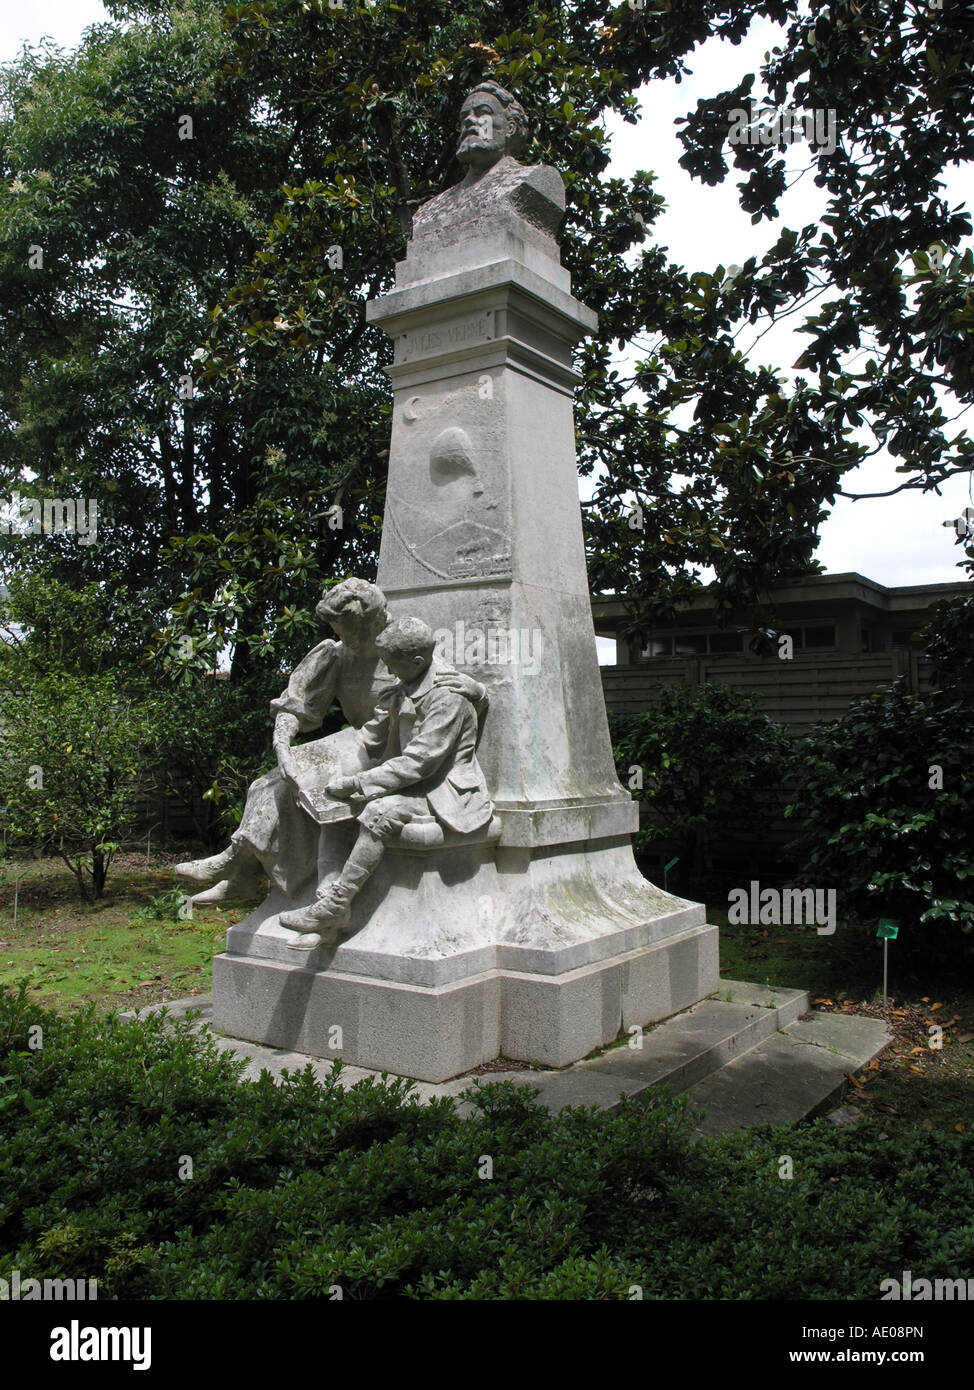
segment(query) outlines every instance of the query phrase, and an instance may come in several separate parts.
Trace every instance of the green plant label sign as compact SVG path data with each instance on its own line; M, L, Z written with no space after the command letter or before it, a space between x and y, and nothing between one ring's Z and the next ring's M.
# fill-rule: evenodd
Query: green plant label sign
M880 919L877 932L877 938L884 939L894 940L897 938L899 929L899 922L892 919Z
M667 872L678 862L679 858L678 856L674 856L664 867L664 871Z

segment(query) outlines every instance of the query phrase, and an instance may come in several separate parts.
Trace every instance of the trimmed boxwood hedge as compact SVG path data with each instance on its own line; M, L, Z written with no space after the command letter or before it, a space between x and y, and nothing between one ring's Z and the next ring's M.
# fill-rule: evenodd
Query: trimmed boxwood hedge
M240 1065L180 1020L127 1021L90 1011L65 1018L31 1005L22 989L0 993L0 1277L97 1278L100 1298L173 1299L722 1299L876 1299L881 1280L909 1269L928 1278L964 1275L974 1267L974 1166L969 1135L930 1131L890 1141L864 1124L837 1129L825 1122L691 1143L686 1101L655 1093L627 1103L615 1114L572 1108L552 1117L518 1087L495 1083L476 1086L472 1112L461 1117L447 1100L422 1106L402 1080L361 1082L345 1093L333 1078L320 1085L308 1069L276 1086L266 1074L253 1083L239 1081ZM778 1177L784 1154L793 1160L793 1178Z

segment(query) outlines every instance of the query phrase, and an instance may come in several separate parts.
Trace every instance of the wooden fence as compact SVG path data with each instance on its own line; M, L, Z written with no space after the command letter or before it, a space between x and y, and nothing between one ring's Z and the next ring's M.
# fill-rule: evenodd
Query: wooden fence
M635 666L603 666L601 670L607 710L617 714L635 714L652 707L666 687L685 683L693 687L711 680L756 693L763 713L799 734L817 723L842 718L853 701L890 686L900 677L909 693L926 693L932 688L931 665L909 649L855 656L842 653L796 652L792 660L709 656L669 659L660 657Z

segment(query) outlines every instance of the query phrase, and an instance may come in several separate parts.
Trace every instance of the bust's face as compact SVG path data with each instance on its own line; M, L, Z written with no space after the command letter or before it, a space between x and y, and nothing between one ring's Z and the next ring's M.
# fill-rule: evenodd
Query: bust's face
M460 118L460 139L457 151L458 160L475 168L484 168L493 165L505 154L508 134L508 120L501 103L490 93L478 92L468 97L462 108Z

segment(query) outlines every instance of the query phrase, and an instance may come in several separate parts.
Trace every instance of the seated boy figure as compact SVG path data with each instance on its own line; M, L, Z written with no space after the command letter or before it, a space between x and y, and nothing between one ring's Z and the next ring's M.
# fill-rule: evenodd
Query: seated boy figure
M433 681L438 667L433 658L434 637L430 628L419 619L405 618L393 622L374 640L382 661L399 682L379 698L373 718L358 731L371 757L381 758L373 768L327 785L327 794L338 799L366 803L356 818L361 829L339 879L318 888L316 902L305 909L281 914L280 924L293 930L313 933L326 926L334 930L347 918L351 902L378 865L387 842L415 817L432 815L444 827L469 835L490 823L494 809L476 755L479 718L469 699Z

